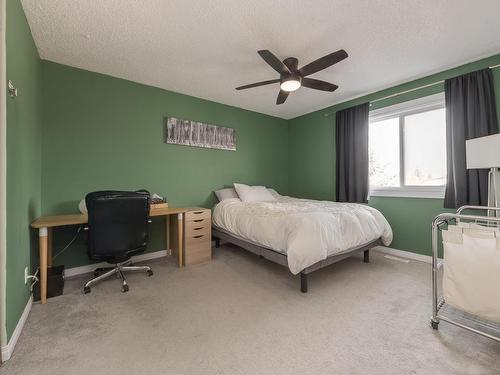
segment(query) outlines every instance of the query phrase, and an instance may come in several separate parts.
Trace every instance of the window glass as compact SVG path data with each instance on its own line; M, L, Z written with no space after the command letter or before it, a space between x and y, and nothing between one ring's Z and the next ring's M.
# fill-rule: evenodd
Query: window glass
M400 146L399 127L399 118L397 117L371 123L369 127L369 177L370 187L400 187L400 161L399 150Z
M404 184L412 186L443 186L446 182L446 145L445 112L444 108L430 111L404 116Z

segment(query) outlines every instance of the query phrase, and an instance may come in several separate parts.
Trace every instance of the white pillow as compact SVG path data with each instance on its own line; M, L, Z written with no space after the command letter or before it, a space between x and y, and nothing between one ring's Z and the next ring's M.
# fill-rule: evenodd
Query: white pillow
M214 192L220 202L226 199L236 198L239 199L239 197L234 188L224 188L226 189L221 189Z
M253 201L269 202L276 201L276 198L263 186L250 186L238 183L234 183L234 187L241 201L246 202L255 202Z

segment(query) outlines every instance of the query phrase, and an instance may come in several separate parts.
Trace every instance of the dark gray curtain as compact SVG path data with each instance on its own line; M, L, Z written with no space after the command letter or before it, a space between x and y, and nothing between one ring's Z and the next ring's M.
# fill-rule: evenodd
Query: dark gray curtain
M446 125L447 149L447 183L444 204L445 208L457 208L465 204L480 205L487 205L488 181L488 170L466 170L465 140L497 133L498 129L493 78L490 68L477 71L453 78L445 81Z
M336 112L336 198L338 202L348 202L367 203L368 189L368 164L369 160L368 153L368 134L369 112L369 103L365 103L357 106Z

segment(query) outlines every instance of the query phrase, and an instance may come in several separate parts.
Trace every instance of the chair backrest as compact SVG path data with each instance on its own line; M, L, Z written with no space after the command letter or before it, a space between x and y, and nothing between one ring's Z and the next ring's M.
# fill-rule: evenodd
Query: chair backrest
M150 204L150 194L146 191L133 192L121 191L98 191L87 194L85 199L88 212L88 226L89 230L88 245L88 254L91 259L102 260L119 263L130 258L130 256L145 250L148 240L148 227Z

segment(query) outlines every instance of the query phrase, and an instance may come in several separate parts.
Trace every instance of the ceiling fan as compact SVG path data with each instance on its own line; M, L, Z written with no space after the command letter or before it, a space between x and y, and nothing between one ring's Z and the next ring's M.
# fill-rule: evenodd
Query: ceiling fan
M338 86L334 84L320 80L305 77L322 70L339 62L348 57L348 54L342 49L322 57L298 69L298 59L294 57L289 57L281 61L272 53L268 50L259 50L258 53L272 68L280 74L280 79L268 80L242 86L236 88L236 90L241 90L280 82L280 90L276 102L277 105L282 104L285 102L290 92L297 90L302 86L313 89L332 92L336 90Z

